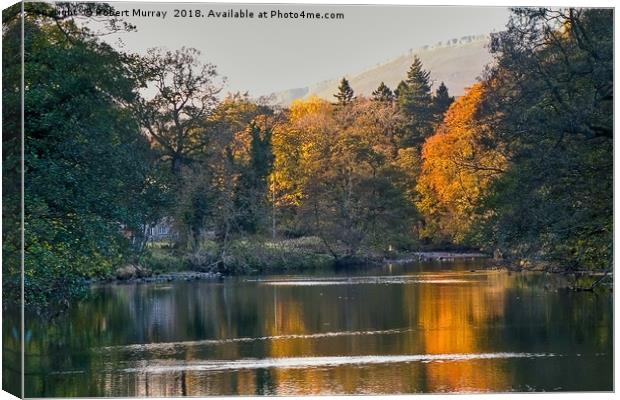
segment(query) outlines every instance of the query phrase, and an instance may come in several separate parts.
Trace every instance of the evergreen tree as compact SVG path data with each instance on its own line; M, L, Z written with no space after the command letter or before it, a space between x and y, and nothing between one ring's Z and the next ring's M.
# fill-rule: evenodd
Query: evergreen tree
M432 134L434 121L430 82L429 81L430 73L424 69L421 60L416 56L408 72L404 87L399 87L397 101L399 108L405 119L402 129L402 145L406 147L412 147L420 146L428 136Z
M436 122L438 123L442 120L445 113L450 106L455 98L450 96L447 88L443 81L440 85L435 93L433 100L433 107L435 115Z
M398 85L394 92L395 99L398 99L400 96L405 91L407 86L405 82L401 80Z
M405 82L410 92L415 95L425 98L426 97L430 97L430 72L423 69L423 65L420 59L416 56L407 74L407 78Z
M385 102L392 102L395 98L394 94L389 87L384 84L384 82L382 82L376 90L372 92L373 99L374 101Z
M343 106L349 104L353 100L354 96L354 92L346 78L343 78L340 83L338 89L338 93L333 96L338 100L337 104Z

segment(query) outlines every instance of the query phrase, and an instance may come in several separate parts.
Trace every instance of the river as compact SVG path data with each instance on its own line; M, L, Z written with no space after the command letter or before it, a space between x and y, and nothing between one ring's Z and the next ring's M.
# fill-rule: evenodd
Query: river
M559 276L485 269L482 262L456 262L419 263L324 271L311 275L288 275L228 278L217 282L202 281L143 284L110 284L93 287L90 296L72 307L68 313L51 321L31 317L26 320L26 395L35 397L108 396L160 396L342 394L387 394L425 392L592 391L613 391L612 294L607 292L596 294L563 290ZM3 332L5 350L16 343L6 322ZM5 368L5 383L14 378Z

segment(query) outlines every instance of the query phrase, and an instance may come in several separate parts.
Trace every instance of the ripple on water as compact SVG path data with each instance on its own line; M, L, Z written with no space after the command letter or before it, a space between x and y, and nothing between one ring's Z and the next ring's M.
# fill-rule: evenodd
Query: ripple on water
M387 284L460 284L474 283L479 282L471 279L436 277L419 277L405 276L401 277L393 276L384 277L378 276L376 277L335 278L317 279L296 279L274 280L258 280L252 281L260 285L277 286L318 286L341 285L350 285Z
M96 350L103 351L116 351L120 350L137 351L148 351L206 345L216 345L232 343L277 340L306 339L314 339L345 336L389 335L411 332L415 329L407 328L403 329L376 330L370 331L348 331L326 332L307 334L291 334L267 336L217 339L210 339L189 341L133 344L101 347Z
M387 364L421 362L425 363L436 362L453 362L488 359L533 358L556 357L555 353L519 353L501 352L498 353L435 354L397 355L338 356L322 357L292 357L276 358L229 360L215 360L192 362L169 362L161 361L162 365L154 365L153 360L142 366L121 369L126 373L164 373L186 371L216 371L239 370L273 368L290 369L321 367L331 367L347 365Z

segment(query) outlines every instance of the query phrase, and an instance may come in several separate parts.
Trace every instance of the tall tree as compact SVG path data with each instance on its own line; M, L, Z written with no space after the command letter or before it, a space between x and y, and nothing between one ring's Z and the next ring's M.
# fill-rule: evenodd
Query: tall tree
M272 125L270 120L264 115L252 121L246 129L250 139L249 160L241 167L239 187L236 197L237 208L243 211L243 216L239 220L239 225L243 231L253 234L266 227L266 222L268 215L267 201L268 187L268 177L273 168L272 135Z
M509 161L508 171L494 184L493 192L487 202L488 211L482 222L484 229L481 237L490 248L498 247L509 257L550 261L563 268L610 269L612 261L613 211L613 11L604 9L515 9L506 31L493 37L491 48L496 55L496 65L487 76L487 95L484 103L491 134L485 139L489 147L502 149Z
M217 105L204 124L205 133L203 150L194 156L194 160L182 173L182 182L174 215L182 232L186 247L192 251L198 250L207 232L213 232L223 252L233 237L243 234L256 233L265 227L268 190L266 180L271 170L271 136L273 113L270 108L252 102L247 95L236 94L229 95Z
M442 123L434 134L424 144L422 154L422 171L418 179L416 188L418 192L417 204L418 208L425 218L424 236L438 242L463 243L474 221L482 200L489 192L489 186L504 172L505 158L498 149L487 148L480 142L485 136L486 126L479 120L477 115L484 96L483 84L476 84L450 106Z
M87 29L78 27L72 19L57 18L53 7L43 3L27 3L24 23L25 81L26 92L24 100L25 124L24 190L26 199L24 208L25 236L25 306L59 302L64 305L68 297L84 286L79 284L84 277L107 275L117 265L133 256L129 236L141 229L145 221L156 216L160 190L165 184L155 169L148 142L142 134L137 121L127 108L137 97L138 86L131 73L125 56L101 41ZM20 14L4 15L3 41L11 48L15 46L21 26ZM5 154L8 166L14 166L19 153ZM19 122L19 113L13 107L5 118ZM7 80L14 83L18 70L7 69ZM2 283L10 284L14 279L8 279Z
M395 98L394 94L388 86L386 86L384 82L381 82L381 83L376 90L372 92L372 97L374 101L385 102L392 102Z
M2 189L2 253L3 303L19 304L21 300L20 286L21 274L21 237L20 233L22 212L21 201L22 176L21 171L21 64L21 28L19 15L21 11L21 2L3 10L2 61ZM24 27L30 27L29 23Z
M164 160L170 163L171 170L176 177L181 177L181 167L188 164L204 147L204 122L217 103L217 95L221 89L217 81L217 71L212 64L199 62L200 52L192 48L185 48L175 51L164 51L156 48L148 50L148 55L136 63L136 68L144 86L152 86L156 94L150 99L141 99L134 107L143 127L160 151Z
M395 100L396 99L397 99L406 91L407 85L404 80L401 80L394 91Z
M346 78L342 78L338 88L338 92L334 96L337 100L337 104L341 106L345 106L351 103L354 97L354 92Z
M404 87L399 88L397 103L405 118L405 122L402 128L402 143L404 147L413 146L421 146L425 139L432 134L434 118L432 106L432 102L430 80L430 72L424 70L421 60L416 56L408 72Z
M406 163L401 161L391 133L400 121L394 105L361 99L349 105L347 112L350 117L347 121L341 121L333 110L335 106L316 98L293 103L286 122L280 125L274 134L274 148L275 162L272 176L276 184L277 204L280 209L292 210L291 224L300 233L319 236L336 260L343 261L359 256L359 250L366 247L384 251L389 245L398 246L411 240L412 218L415 214L413 203L407 195L408 178L402 168Z

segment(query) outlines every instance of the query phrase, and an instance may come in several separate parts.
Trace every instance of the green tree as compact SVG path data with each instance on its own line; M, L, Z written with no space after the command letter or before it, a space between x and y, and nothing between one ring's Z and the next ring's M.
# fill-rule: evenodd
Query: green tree
M405 82L406 81L401 80L394 91L394 95L395 99L397 99L406 91L407 85Z
M395 98L394 94L389 87L384 84L384 82L382 82L376 90L372 92L372 97L374 101L385 102L392 102Z
M440 85L437 89L433 98L433 110L436 122L440 122L443 118L443 117L450 106L454 101L454 97L450 96L447 88L442 81Z
M21 5L20 3L3 10L2 83L2 189L2 263L3 285L3 301L9 299L14 303L19 303L20 299L21 249L21 189L22 185L20 156L21 150L21 29L17 23Z
M574 9L554 10L542 9L515 9L506 32L494 36L491 48L497 55L496 67L489 72L486 83L488 95L483 105L490 133L485 140L489 147L503 150L508 162L508 170L496 183L486 203L480 238L490 249L499 247L507 256L519 259L550 261L562 268L608 269L612 264L613 222L613 12L605 9Z
M430 82L430 73L424 69L421 60L416 56L410 68L407 73L407 78L403 87L399 86L398 92L397 103L401 112L405 118L405 122L402 128L402 145L405 147L414 146L418 147L423 143L426 138L432 134L434 122Z
M24 181L25 201L24 219L25 223L25 305L29 307L55 303L66 304L69 297L82 289L81 280L85 277L106 275L116 266L133 255L130 237L142 227L145 220L155 217L159 192L165 185L153 165L149 145L127 106L137 98L138 84L131 78L126 57L100 41L89 30L76 26L72 19L54 18L54 7L41 3L27 3L24 25L25 133ZM3 42L14 49L21 23L19 15L4 14ZM10 153L5 153L6 167L13 169L19 156L12 144L17 131L12 130L8 136ZM10 108L5 120L14 122L8 125L15 128L20 117L16 109ZM16 82L17 69L4 69L8 82ZM14 289L12 277L4 282L9 292ZM9 204L15 204L15 193L9 192Z
M342 79L338 88L338 92L334 96L337 100L337 104L341 106L345 106L349 104L353 101L354 96L354 92L346 78L342 78Z
M266 118L259 118L252 121L247 128L250 138L249 160L241 168L239 188L236 193L236 207L243 212L238 224L243 231L252 234L265 229L267 225L268 211L269 207L267 195L269 191L267 179L273 168L273 156L271 139L272 133L272 128Z

